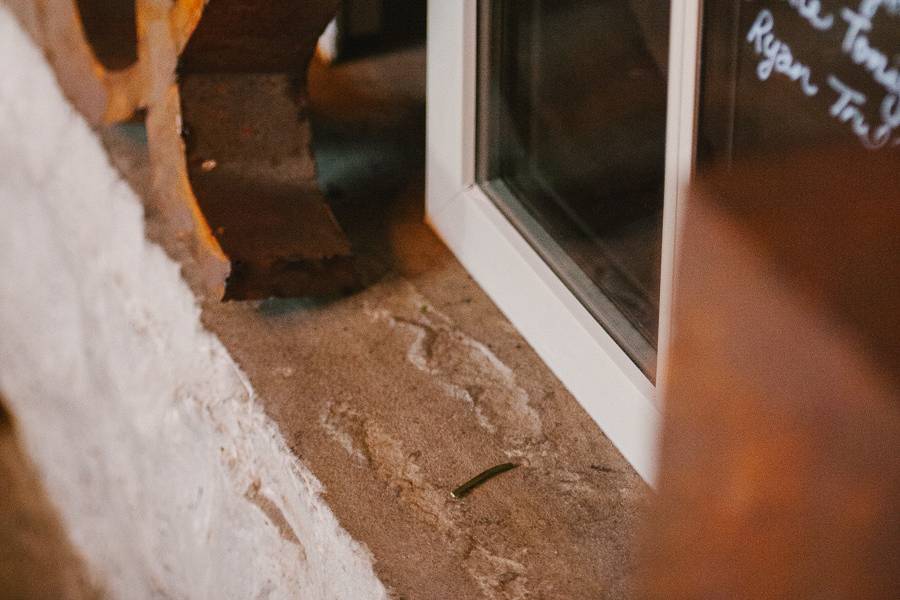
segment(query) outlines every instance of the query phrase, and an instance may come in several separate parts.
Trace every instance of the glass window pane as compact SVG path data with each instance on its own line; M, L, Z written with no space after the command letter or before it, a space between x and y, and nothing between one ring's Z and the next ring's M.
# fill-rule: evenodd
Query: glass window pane
M668 31L668 3L655 0L496 0L481 3L480 27L479 179L500 207L605 328L652 379L655 370L665 149Z

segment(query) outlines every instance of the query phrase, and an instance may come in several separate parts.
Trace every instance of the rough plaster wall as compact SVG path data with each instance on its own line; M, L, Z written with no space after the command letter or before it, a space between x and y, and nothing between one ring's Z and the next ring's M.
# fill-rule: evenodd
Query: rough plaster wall
M177 267L159 248L145 241L140 202L113 170L92 131L64 100L43 57L0 5L0 390L10 404L25 446L36 465L72 539L99 585L115 598L384 598L387 594L373 572L369 553L348 537L321 499L319 482L291 454L277 430L256 405L251 389L217 338L202 329L196 304Z

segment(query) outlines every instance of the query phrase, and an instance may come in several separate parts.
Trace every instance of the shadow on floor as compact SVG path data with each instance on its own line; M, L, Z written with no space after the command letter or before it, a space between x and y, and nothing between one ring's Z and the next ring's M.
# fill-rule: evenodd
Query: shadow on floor
M425 49L419 47L330 66L318 58L310 65L309 80L313 142L319 181L338 220L350 238L364 286L370 285L391 272L419 268L423 259L430 265L446 252L424 223L425 105ZM399 236L397 227L407 229ZM422 232L409 231L418 227Z

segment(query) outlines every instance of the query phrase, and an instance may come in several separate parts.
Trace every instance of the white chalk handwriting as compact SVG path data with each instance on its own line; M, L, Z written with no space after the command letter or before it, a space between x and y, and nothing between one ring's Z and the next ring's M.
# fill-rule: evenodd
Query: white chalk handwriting
M847 30L842 42L842 50L849 55L852 61L870 72L874 80L884 87L890 93L900 93L900 73L896 67L889 67L889 60L886 54L875 48L871 45L867 34L873 29L872 20L878 9L883 4L883 0L863 0L858 11L854 11L846 7L841 10L841 15L848 25Z
M758 64L756 71L760 80L764 81L768 79L774 71L785 75L793 81L799 81L804 94L811 97L818 93L818 86L810 82L811 74L810 68L795 58L789 45L780 39L773 33L774 25L774 17L769 9L762 9L747 34L747 41L752 44L757 54L763 57Z
M822 15L822 8L820 0L784 0L793 8L816 29L822 31L826 31L832 28L834 21L834 15L829 13Z
M837 77L829 74L828 83L830 88L839 94L838 99L830 106L829 113L840 122L849 124L853 132L866 148L873 150L884 147L891 139L894 129L900 127L900 96L893 94L888 94L883 98L880 108L881 124L875 128L869 123L862 111L867 99L865 95L847 85ZM892 145L897 145L896 139Z
M848 126L864 147L871 150L900 145L900 82L900 55L890 56L872 44L870 36L874 28L873 21L880 10L888 17L900 17L900 0L861 0L855 10L847 6L839 7L839 14L846 26L841 42L841 51L854 64L865 70L886 92L880 100L874 99L871 107L867 106L869 99L863 92L852 87L834 74L827 74L828 88L836 95L828 110L828 114L837 121ZM747 33L746 39L760 58L755 71L759 79L766 82L773 73L780 73L799 84L805 96L816 96L820 88L814 83L811 67L796 58L789 44L775 34L775 18L770 10L762 8ZM784 0L818 32L832 31L835 23L834 14L823 9L821 0ZM875 105L879 109L874 117Z

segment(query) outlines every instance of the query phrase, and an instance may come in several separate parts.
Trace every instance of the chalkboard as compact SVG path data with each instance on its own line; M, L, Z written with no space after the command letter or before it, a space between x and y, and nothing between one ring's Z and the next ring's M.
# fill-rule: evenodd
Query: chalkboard
M705 3L698 145L699 160L728 162L758 155L785 152L795 148L822 145L854 146L861 152L897 153L900 148L900 0L736 0Z

